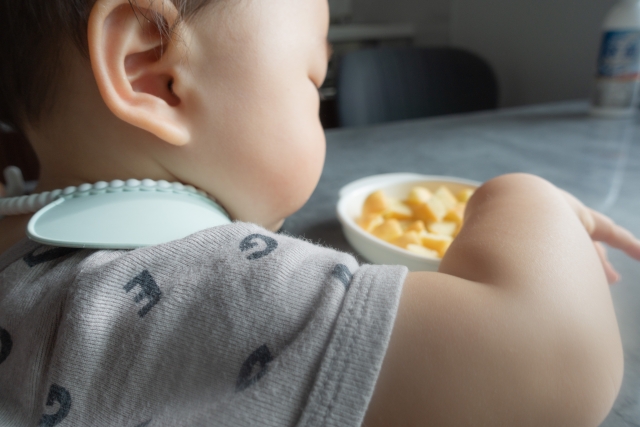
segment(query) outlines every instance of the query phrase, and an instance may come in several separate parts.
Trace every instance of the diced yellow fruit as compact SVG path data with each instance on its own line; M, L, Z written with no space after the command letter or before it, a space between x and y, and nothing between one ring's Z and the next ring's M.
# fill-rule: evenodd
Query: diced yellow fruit
M459 201L463 203L467 203L475 191L474 189L465 189L460 191L457 195L458 202Z
M440 258L440 257L437 251L431 250L424 247L420 245L419 245L412 244L408 245L406 249L411 252L420 255L431 258Z
M372 234L379 238L389 242L393 241L403 235L403 232L400 224L398 220L394 219L388 219L378 226L372 230Z
M429 249L437 251L440 257L443 257L453 240L453 237L426 233L422 233L421 236L422 245Z
M409 231L403 235L392 242L395 245L404 248L411 244L416 245L421 245L421 237L417 232L413 231Z
M384 222L382 215L373 213L368 214L364 215L358 221L358 225L366 231L371 232L375 228L380 225Z
M464 203L458 203L454 208L450 210L444 218L445 221L455 222L460 226L462 225L466 206Z
M406 201L408 204L412 204L417 205L426 203L432 196L432 194L427 188L418 186L412 188Z
M408 228L412 223L412 221L408 220L399 220L399 222L404 233L405 232L406 232Z
M415 218L424 222L425 223L436 222L441 221L446 214L448 210L442 201L439 198L433 197L426 202L426 203L418 205L413 205L412 207Z
M364 229L370 233L390 243L427 257L434 258L442 258L451 244L462 228L466 203L473 193L474 189L467 189L459 192L456 197L446 186L441 186L433 195L426 187L414 187L405 201L386 196L383 191L378 191L370 195L364 203L362 216L357 222Z
M458 224L455 222L444 221L442 222L438 222L430 223L427 228L430 233L441 235L449 236L453 236L458 228Z
M368 214L375 213L381 213L388 209L389 205L389 201L384 192L381 190L375 192L368 196L364 203L362 212L363 216Z
M383 215L385 219L389 219L408 220L412 219L413 213L409 207L403 203L398 201L392 200L389 204L387 209L384 211Z
M420 220L416 221L414 221L409 223L405 230L406 231L415 231L419 233L427 230L426 229L424 222Z
M434 198L440 199L446 208L446 212L452 209L457 205L458 201L449 189L445 186L440 186L434 195Z

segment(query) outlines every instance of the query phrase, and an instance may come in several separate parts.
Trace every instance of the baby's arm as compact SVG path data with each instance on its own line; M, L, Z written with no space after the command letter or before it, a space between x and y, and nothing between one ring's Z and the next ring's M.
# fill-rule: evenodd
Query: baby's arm
M608 413L618 393L623 373L623 355L618 327L603 267L589 235L624 249L636 258L640 253L640 244L615 226L607 231L607 218L597 217L597 225L588 232L576 213L589 225L591 219L581 204L540 178L519 174L499 177L481 187L469 203L465 226L445 257L438 273L411 273L406 281L394 330L372 401L363 425L367 427L399 425L468 426L597 426Z

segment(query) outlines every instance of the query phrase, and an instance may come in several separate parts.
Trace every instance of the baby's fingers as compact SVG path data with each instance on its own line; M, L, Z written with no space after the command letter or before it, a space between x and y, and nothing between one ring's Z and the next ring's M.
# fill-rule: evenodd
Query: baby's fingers
M608 259L606 249L602 244L598 242L594 242L595 249L601 261L607 280L610 285L614 284L620 280L620 276Z
M593 240L603 242L614 248L620 249L635 259L640 260L640 241L631 232L616 224L608 217L594 210L589 210L593 219L592 226L587 228Z

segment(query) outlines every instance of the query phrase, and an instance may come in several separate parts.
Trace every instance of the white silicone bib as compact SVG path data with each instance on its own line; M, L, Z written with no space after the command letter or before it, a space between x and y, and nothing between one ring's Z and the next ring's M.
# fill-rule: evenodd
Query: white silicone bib
M231 223L228 216L220 206L208 198L194 193L181 193L154 191L139 191L129 192L121 192L65 196L51 203L38 211L29 222L27 230L28 237L34 241L53 246L104 249L132 249L160 244L179 239L205 229Z

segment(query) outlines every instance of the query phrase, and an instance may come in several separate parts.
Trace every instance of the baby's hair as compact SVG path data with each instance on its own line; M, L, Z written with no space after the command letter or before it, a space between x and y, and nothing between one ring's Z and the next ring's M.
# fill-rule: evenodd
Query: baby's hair
M42 113L52 107L55 91L55 82L61 66L60 59L61 48L67 40L72 40L84 56L88 58L87 26L91 10L96 0L0 0L0 82L0 122L20 130L25 122L35 123ZM213 0L154 0L158 1L171 1L178 9L181 19L187 19ZM158 25L158 29L167 35L173 30L154 17L142 16L135 0L128 1L141 19L150 19Z

